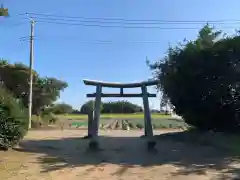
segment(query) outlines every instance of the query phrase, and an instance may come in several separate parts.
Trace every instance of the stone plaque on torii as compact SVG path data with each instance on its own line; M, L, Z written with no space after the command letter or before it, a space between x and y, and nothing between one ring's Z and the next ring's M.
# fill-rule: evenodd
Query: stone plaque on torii
M100 114L101 98L104 97L129 97L127 98L139 97L143 99L144 115L144 122L145 136L147 137L148 141L148 148L153 149L156 143L153 139L153 131L151 119L151 113L150 111L148 97L156 97L156 94L151 94L147 92L147 87L150 86L158 85L160 81L156 80L146 81L134 83L119 83L105 82L93 80L85 80L87 79L83 80L83 81L85 85L89 85L97 87L96 88L96 93L88 94L87 93L87 97L95 98L95 104L94 106L93 117L91 113L89 116L90 116L89 121L93 121L92 122L88 122L89 126L88 130L88 134L92 137L91 141L89 145L91 147L98 147L98 141L97 141L99 125L100 118ZM136 94L128 93L124 93L124 88L141 88L142 93ZM103 87L110 88L118 88L120 89L120 93L103 93L102 90Z

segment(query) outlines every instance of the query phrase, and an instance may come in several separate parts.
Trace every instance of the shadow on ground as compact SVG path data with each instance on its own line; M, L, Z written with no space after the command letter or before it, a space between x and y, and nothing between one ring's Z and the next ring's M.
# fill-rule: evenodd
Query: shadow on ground
M182 133L170 133L156 136L157 144L156 146L157 152L153 153L146 150L146 139L137 137L113 137L103 136L99 137L102 150L97 152L89 152L87 149L89 140L80 138L64 138L60 139L32 140L25 140L20 143L20 148L14 150L19 151L43 154L37 161L42 164L43 172L55 171L67 167L78 167L88 165L95 165L95 167L103 167L107 164L115 164L121 166L120 170L114 173L114 175L122 175L130 168L137 166L147 167L157 165L165 165L167 164L176 166L178 170L171 175L173 176L195 174L204 174L209 170L216 170L223 173L219 175L216 179L226 179L233 175L237 178L240 178L240 170L237 166L232 166L232 163L238 163L239 158L228 150L228 149L200 142L194 137L189 140L189 135Z

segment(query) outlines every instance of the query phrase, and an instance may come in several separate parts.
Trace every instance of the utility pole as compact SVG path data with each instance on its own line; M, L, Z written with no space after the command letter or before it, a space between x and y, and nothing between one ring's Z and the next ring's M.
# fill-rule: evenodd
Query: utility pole
M34 58L33 60L34 52L33 54L34 44L33 45L34 37L34 29L35 21L32 19L30 19L31 30L30 35L30 54L29 71L29 90L28 107L28 115L29 125L29 129L31 129L32 112L32 100L33 78L33 64Z

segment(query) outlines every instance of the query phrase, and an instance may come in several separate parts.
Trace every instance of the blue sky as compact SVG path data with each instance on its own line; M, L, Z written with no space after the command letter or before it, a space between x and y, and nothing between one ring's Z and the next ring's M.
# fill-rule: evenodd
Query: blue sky
M165 29L156 28L152 29L148 28L111 28L78 26L53 24L37 22L35 28L35 57L34 68L39 72L41 76L53 76L57 78L68 82L69 86L62 94L59 101L71 104L75 108L79 108L87 99L84 94L95 91L92 87L85 87L82 81L85 78L107 81L126 82L146 80L151 77L151 73L147 67L145 61L147 56L150 61L156 61L164 56L169 45L170 44L174 45L185 38L192 39L196 37L198 31L204 24L194 24L184 25L180 24L166 25L156 25L163 27L190 27L194 29ZM12 62L22 62L28 65L29 57L29 45L27 41L20 41L21 37L29 36L30 31L29 24L23 17L16 14L26 13L26 12L67 16L74 16L92 18L110 18L133 19L151 19L171 21L180 21L184 20L189 21L203 21L229 19L240 20L239 8L240 4L240 0L225 1L213 0L209 1L205 0L198 1L184 0L98 0L70 0L66 1L52 0L0 0L5 6L9 8L10 18L0 18L0 34L1 40L0 57L8 59ZM222 29L229 34L240 25L234 24L215 24L217 28ZM159 98L149 100L152 108L159 108ZM142 105L142 99L129 99L133 102ZM107 92L116 92L116 89L103 89ZM133 89L125 92L140 92L140 90ZM98 41L110 41L110 43L98 43ZM148 92L154 92L154 88L150 88ZM115 99L103 99L106 101Z

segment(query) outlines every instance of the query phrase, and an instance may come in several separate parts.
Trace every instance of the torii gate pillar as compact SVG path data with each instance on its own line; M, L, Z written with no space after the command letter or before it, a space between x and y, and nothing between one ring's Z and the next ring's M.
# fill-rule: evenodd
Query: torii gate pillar
M152 137L153 135L153 131L151 119L151 115L150 111L148 98L147 87L144 85L141 87L143 96L142 98L143 98L144 114L145 131L145 136Z

